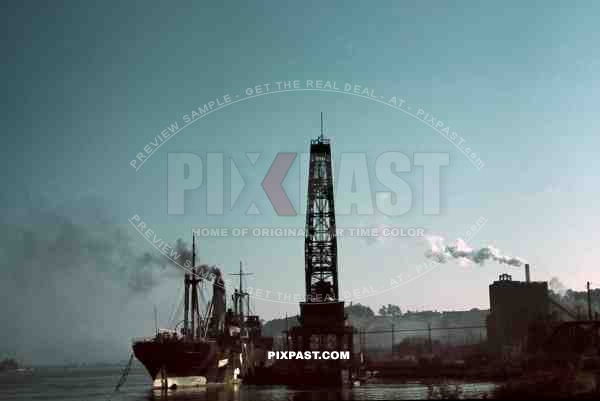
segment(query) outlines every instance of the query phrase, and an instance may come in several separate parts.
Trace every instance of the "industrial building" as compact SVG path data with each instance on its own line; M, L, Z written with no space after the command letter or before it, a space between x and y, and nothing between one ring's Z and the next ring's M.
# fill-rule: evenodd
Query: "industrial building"
M537 325L547 321L550 313L550 302L548 294L548 282L534 282L530 281L529 265L525 265L526 281L514 281L510 275L506 274L500 275L499 280L495 281L489 286L490 306L490 313L487 319L488 342L492 351L503 353L519 353L525 350L533 328Z

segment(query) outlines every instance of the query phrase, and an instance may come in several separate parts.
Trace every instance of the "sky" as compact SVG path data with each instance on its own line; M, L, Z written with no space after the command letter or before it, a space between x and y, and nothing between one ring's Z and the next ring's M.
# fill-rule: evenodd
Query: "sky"
M100 314L103 320L82 324L77 347L87 347L81 338L113 335L111 356L125 354L131 337L149 334L153 327L153 305L157 305L161 324L166 324L180 287L181 270L164 274L164 266L141 287L129 285L139 269L149 270L138 260L153 262L161 253L143 235L148 229L174 248L178 238L191 243L192 228L226 228L230 235L200 237L197 254L201 263L221 265L225 274L236 272L241 258L249 273L244 286L271 293L270 298L253 296L252 307L266 319L299 313L297 303L274 295L304 293L304 237L232 236L233 229L305 227L306 157L311 139L320 135L320 112L327 112L327 136L331 138L336 188L337 225L346 228L387 226L422 229L426 235L465 239L473 249L490 245L530 262L533 280L560 279L568 288L583 289L587 280L600 287L598 236L599 141L596 131L600 59L592 49L600 40L597 24L599 6L592 1L570 6L560 2L378 2L377 7L365 2L260 2L209 4L202 2L108 1L93 5L70 2L7 4L2 14L3 96L2 196L0 202L6 241L2 244L4 291L14 298L0 312L24 338L9 351L30 360L61 361L78 356L60 356L55 349L31 354L28 334L49 328L48 317L69 309L73 320ZM389 281L400 274L407 277L425 262L429 243L422 237L387 238L382 241L346 236L338 239L340 290L368 295L354 300L374 308L391 302L404 310L489 308L488 285L504 271L523 280L523 269L490 262L482 266L455 261L440 265L392 289ZM49 233L63 218L79 230L66 236L87 250L68 262L39 253L35 269L27 258L27 242L15 232ZM389 151L406 155L397 175L408 185L398 195L410 208L400 216L360 215L379 191L391 191L379 179L394 166L376 166L378 158ZM298 154L282 184L298 216L280 216L260 185L280 151ZM448 164L439 169L439 214L427 214L424 202L431 198L437 175L417 164L415 153L448 155ZM200 187L185 192L182 214L169 213L169 196L177 197L173 184L188 178ZM141 164L133 160L175 123L174 133ZM49 274L58 280L40 296L30 278ZM66 262L88 266L65 280L57 273ZM208 102L225 104L181 129ZM328 82L339 90L308 90L307 80ZM202 167L175 169L184 158L201 160ZM287 81L298 81L298 90L277 91ZM118 248L119 261L97 259ZM208 163L209 153L222 154L222 163ZM25 316L43 304L35 323ZM143 230L129 222L135 215L147 226ZM441 133L443 126L456 133L455 140ZM58 339L64 323L52 325ZM352 213L347 212L353 199L360 199ZM89 302L78 304L91 287ZM430 126L429 115L444 125ZM253 203L260 214L247 214ZM93 237L99 236L118 235L118 240Z

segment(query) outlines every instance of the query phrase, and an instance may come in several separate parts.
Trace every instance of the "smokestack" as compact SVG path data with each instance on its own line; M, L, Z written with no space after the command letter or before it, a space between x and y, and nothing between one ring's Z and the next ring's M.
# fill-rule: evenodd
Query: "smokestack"
M588 320L593 320L592 313L591 293L590 290L590 283L588 280L587 285L587 295L588 313Z
M529 283L530 283L530 268L529 264L525 264L525 274L526 282Z

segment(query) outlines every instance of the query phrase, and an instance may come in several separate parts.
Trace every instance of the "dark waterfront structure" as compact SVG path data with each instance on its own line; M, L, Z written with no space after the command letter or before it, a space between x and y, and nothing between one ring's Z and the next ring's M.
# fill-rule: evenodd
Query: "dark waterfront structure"
M325 138L325 122L321 114L321 136L311 141L309 170L305 248L305 281L306 301L300 303L300 326L291 329L291 350L296 352L315 351L329 351L348 352L349 357L353 357L353 328L347 324L344 309L344 302L339 300L337 261L337 247L333 182L331 148L329 140ZM298 384L307 385L339 385L349 381L352 363L352 359L319 360L305 359L295 361L293 367L300 373L297 377Z
M489 346L493 352L512 353L521 353L527 347L528 339L534 327L548 321L550 306L547 282L530 282L529 265L526 265L526 281L513 281L511 276L507 274L500 275L499 279L489 286L490 304L490 314L487 321Z

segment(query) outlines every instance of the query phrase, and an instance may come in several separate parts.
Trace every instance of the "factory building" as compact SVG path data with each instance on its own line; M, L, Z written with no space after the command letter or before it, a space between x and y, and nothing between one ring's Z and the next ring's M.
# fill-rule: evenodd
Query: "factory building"
M525 281L514 281L510 275L506 274L500 275L499 280L494 282L489 286L490 304L490 313L487 319L488 342L492 351L505 354L519 354L524 351L531 342L531 337L535 327L547 321L550 310L550 305L547 282L530 282L529 265L525 265Z

